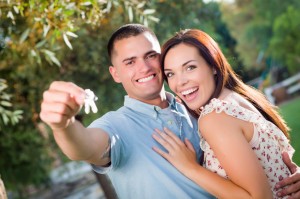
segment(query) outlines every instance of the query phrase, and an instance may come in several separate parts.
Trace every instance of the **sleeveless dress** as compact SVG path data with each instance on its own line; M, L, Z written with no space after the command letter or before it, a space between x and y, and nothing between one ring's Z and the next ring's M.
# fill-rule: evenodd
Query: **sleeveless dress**
M282 159L282 152L286 151L291 157L294 152L294 150L289 143L289 141L283 133L277 126L272 123L268 121L262 116L254 112L243 107L236 103L220 100L215 98L210 101L210 104L205 105L200 115L199 119L204 116L214 111L217 113L223 112L230 116L234 117L241 120L253 123L254 127L254 133L252 138L249 143L256 154L258 158L262 165L268 179L270 185L273 192L273 197L277 198L275 194L275 185L277 182L290 175L290 171L284 163ZM200 144L201 149L204 151L204 161L203 166L209 170L216 173L224 178L228 178L227 174L220 164L216 156L210 146L206 141L201 135L201 133L199 133L201 139Z

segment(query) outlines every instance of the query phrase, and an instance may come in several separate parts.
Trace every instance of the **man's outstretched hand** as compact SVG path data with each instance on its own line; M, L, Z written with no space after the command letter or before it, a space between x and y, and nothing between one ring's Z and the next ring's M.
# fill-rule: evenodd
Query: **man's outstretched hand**
M289 199L300 199L300 167L297 166L291 159L287 152L284 152L282 155L283 160L289 169L291 173L291 174L289 177L285 178L281 181L276 184L276 188L282 188L281 190L277 192L277 196L282 197L289 195L290 196Z

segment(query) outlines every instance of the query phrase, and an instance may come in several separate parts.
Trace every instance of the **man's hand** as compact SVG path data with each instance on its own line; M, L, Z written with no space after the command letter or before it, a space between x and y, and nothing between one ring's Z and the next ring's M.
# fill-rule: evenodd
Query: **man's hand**
M58 129L64 129L68 127L71 123L75 121L75 117L74 116L78 113L84 102L85 93L83 89L74 84L70 82L54 81L50 86L48 90L43 93L43 100L41 106L40 118L52 128L53 130Z
M283 160L289 169L292 175L284 179L276 184L276 188L281 188L283 189L277 192L277 196L282 197L289 195L290 195L289 199L300 199L300 167L299 167L294 163L292 162L290 156L287 154L289 153L284 152L282 155Z

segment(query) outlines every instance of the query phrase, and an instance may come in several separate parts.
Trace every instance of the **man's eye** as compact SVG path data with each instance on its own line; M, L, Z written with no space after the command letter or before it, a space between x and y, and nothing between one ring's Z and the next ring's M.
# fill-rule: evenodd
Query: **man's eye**
M154 53L149 55L145 58L148 59L150 59L155 58L159 55L156 53Z
M135 62L131 61L127 61L126 63L125 61L125 65L131 65Z

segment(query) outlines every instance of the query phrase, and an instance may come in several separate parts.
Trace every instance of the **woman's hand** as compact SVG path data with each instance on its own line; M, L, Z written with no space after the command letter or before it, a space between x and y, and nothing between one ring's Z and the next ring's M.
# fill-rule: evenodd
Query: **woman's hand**
M293 162L292 162L291 158L286 151L282 155L283 160L290 170L291 174L292 175L284 179L276 184L276 188L283 188L277 194L277 196L283 197L284 196L290 195L289 199L299 199L300 197L300 167L299 167Z
M175 167L181 172L185 175L189 175L187 173L191 168L192 170L195 166L200 166L197 162L196 155L196 153L191 142L187 139L186 138L184 143L172 132L168 129L164 127L164 132L161 131L157 129L154 130L157 132L153 134L153 138L167 150L167 152L166 152L162 150L157 147L153 147L154 152L155 151L167 160Z

